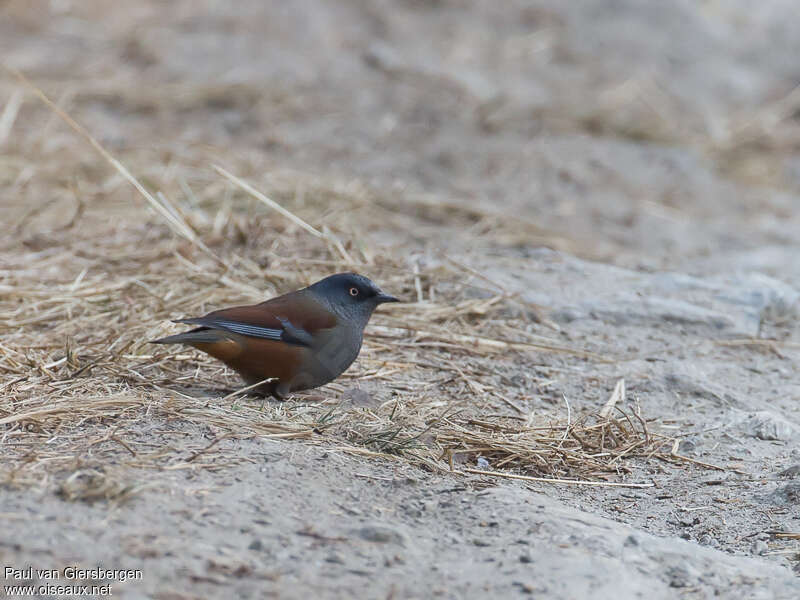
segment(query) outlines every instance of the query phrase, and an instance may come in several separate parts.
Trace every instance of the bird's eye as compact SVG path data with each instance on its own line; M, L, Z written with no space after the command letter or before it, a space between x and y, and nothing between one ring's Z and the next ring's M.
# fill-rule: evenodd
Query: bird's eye
M355 287L351 287L349 290L350 295L354 297L355 297L359 294L359 290Z

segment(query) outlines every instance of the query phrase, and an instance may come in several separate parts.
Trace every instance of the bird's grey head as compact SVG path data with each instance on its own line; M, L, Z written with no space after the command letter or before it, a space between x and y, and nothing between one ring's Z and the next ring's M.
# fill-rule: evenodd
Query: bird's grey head
M380 304L388 302L398 302L398 299L386 294L371 280L361 275L347 272L333 275L325 278L313 284L306 289L328 305L331 310L339 315L357 322L365 326L375 308Z

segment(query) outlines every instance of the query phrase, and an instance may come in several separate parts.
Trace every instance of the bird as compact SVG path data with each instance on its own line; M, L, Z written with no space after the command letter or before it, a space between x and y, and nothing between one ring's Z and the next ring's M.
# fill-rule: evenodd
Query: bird
M186 344L209 354L237 372L249 386L267 379L271 380L253 389L256 393L282 400L293 392L316 388L334 380L352 364L360 352L364 329L377 305L400 301L385 293L367 277L351 272L333 274L304 288L252 305L231 307L211 312L204 316L178 319L173 322L198 326L189 331L150 341L156 344Z

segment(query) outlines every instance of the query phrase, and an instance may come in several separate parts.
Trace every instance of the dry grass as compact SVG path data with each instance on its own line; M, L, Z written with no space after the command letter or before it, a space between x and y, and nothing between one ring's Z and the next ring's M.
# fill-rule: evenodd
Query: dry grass
M534 224L409 197L399 201L357 182L320 181L305 174L277 171L259 179L256 195L229 173L251 173L247 160L217 171L191 162L156 163L146 151L130 158L138 179L90 138L114 169L102 170L89 148L75 138L73 152L54 163L35 162L47 139L34 133L12 143L6 132L7 153L0 164L0 185L10 190L9 224L0 261L0 475L2 485L51 487L68 499L124 499L139 490L149 471L220 469L249 459L237 450L238 440L251 437L297 439L361 457L401 460L436 471L457 471L466 476L513 476L619 483L627 481L629 458L655 456L672 441L650 432L643 416L623 409L624 391L599 413L573 415L568 401L539 416L533 397L507 385L506 372L521 372L543 391L549 382L527 366L545 356L585 373L604 358L589 350L564 346L542 308L528 304L499 288L486 276L457 261L420 247L409 255L410 240L425 236L425 227L447 213L447 228L463 240L487 230L496 243L514 243L521 236L547 243L547 233ZM263 402L229 395L241 385L235 375L202 353L147 345L175 328L169 320L225 306L258 301L344 269L360 270L409 303L380 310L367 331L367 342L358 363L335 384L285 403ZM12 130L21 99L14 94L0 122L0 133ZM553 237L550 246L565 247L569 242ZM135 180L141 196L128 185ZM358 384L367 391L350 392Z

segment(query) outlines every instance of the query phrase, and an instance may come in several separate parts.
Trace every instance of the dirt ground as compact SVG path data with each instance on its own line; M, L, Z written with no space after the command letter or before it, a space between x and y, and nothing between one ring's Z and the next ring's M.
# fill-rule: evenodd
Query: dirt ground
M8 70L0 74L0 453L0 567L141 569L141 578L105 581L122 598L768 598L800 598L800 367L800 93L800 10L793 0L707 2L387 0L127 3L7 0L0 4L0 53L3 63L24 73L157 196L158 210ZM200 353L150 347L144 342L174 330L168 319L271 296L349 267L360 270L408 303L379 312L368 329L361 358L339 382L282 404L228 397L239 381ZM646 423L613 470L582 469L577 458L551 466L499 449L465 451L453 441L481 429L518 443L535 426L571 427L602 408L623 379L619 408ZM213 165L235 173L323 233L319 240L234 187ZM579 479L601 485L574 485L510 479L504 474ZM580 460L601 461L611 455L583 453ZM3 585L23 583L4 571Z

